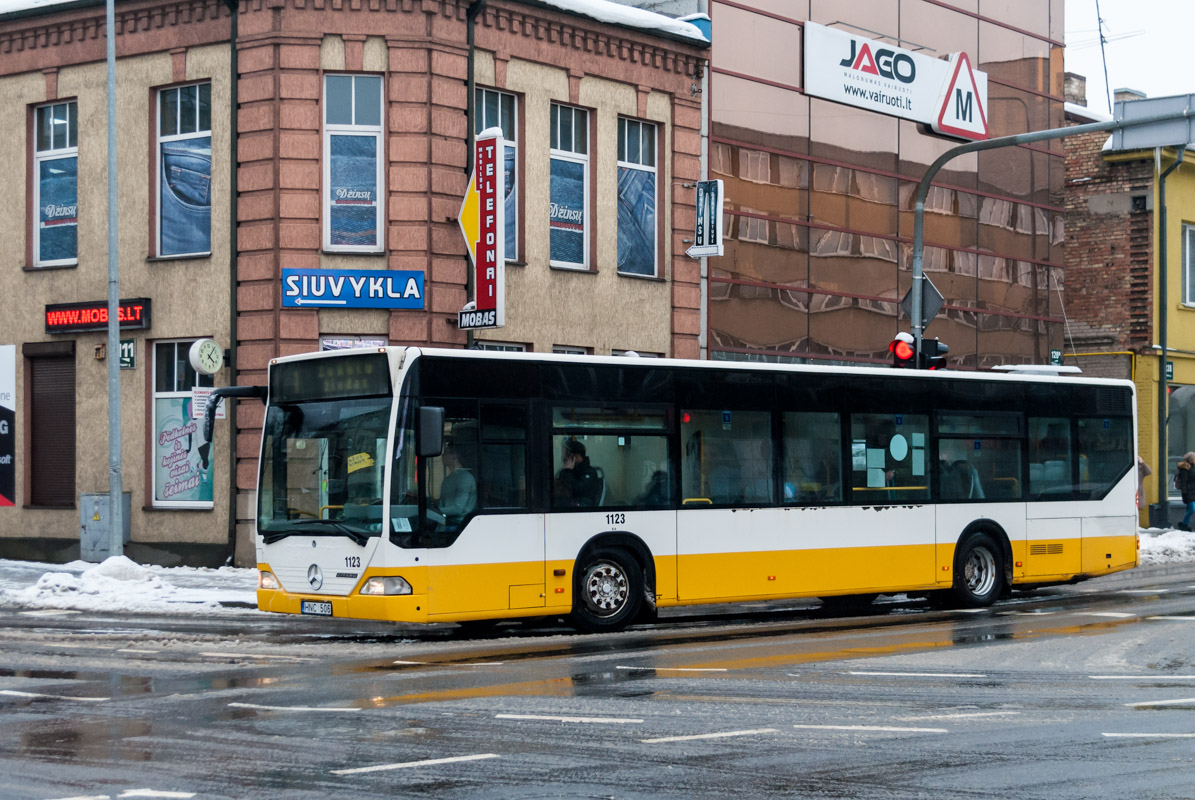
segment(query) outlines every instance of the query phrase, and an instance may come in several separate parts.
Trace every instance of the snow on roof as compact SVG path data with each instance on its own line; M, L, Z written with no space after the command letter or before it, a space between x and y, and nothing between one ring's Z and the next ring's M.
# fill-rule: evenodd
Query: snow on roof
M1114 118L1106 113L1095 111L1086 106L1070 102L1065 102L1064 109L1066 115L1079 118L1087 122L1105 122L1110 121Z
M687 40L695 44L709 44L709 40L695 24L658 13L605 0L519 0L527 4L553 8L611 24L634 28Z
M524 3L560 10L610 24L637 29L702 45L707 45L711 42L697 25L685 20L672 18L662 14L605 0L519 0ZM75 3L84 4L94 4L100 0L0 0L0 17L10 14L44 12L55 6Z

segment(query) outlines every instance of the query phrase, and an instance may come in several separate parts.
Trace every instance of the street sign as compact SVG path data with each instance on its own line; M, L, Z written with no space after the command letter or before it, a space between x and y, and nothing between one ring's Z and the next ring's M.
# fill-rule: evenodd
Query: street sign
M922 319L921 324L922 332L931 323L944 304L944 298L927 275L923 280L922 309ZM912 321L912 287L902 299L900 305L906 317Z
M686 250L686 254L692 258L707 256L720 256L724 255L723 230L723 181L719 180L697 181L696 209L697 208L694 244Z
M1129 102L1119 101L1115 103L1114 118L1119 121L1128 121L1166 114L1175 114L1177 118L1123 128L1113 131L1110 149L1116 151L1183 145L1195 141L1195 118L1181 116L1182 112L1191 110L1195 105L1195 93L1173 96L1143 99Z
M937 133L971 139L987 139L989 135L987 126L985 104L987 95L986 74L973 71L967 53L951 54L949 63L951 78L942 98L942 104L936 119L930 127Z
M1174 363L1171 361L1166 361L1165 368L1165 375L1167 381L1173 381L1174 377Z
M420 309L424 308L424 273L420 271L307 269L284 269L282 273L283 307Z
M474 167L458 216L458 220L474 267L474 298L458 313L458 327L463 330L504 327L505 210L505 181L504 158L505 146L501 128L492 127L478 135L475 142Z
M135 340L125 340L119 340L119 369L136 369L136 355Z
M1060 366L1062 362L1062 351L1059 349L1050 349L1050 364L1056 366Z

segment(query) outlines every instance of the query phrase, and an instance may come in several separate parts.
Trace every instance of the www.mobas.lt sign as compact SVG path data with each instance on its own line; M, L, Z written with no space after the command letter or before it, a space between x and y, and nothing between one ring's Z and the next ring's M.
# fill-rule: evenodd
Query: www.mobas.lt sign
M505 145L500 127L485 129L475 140L474 167L458 217L474 268L473 279L474 299L459 312L458 323L460 329L480 329L504 326L505 202Z
M973 69L966 53L956 53L943 60L813 23L804 25L804 65L806 94L929 125L939 134L968 139L987 139L987 75Z

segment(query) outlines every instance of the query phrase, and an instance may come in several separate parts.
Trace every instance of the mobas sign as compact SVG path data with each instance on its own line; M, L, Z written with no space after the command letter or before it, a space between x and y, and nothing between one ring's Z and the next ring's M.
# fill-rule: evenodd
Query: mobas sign
M45 329L47 333L70 333L106 330L108 326L108 308L106 300L75 303L51 304L45 305ZM119 300L119 328L124 329L150 329L151 311L151 300L147 298Z
M462 329L496 328L504 326L504 311L505 223L504 219L505 177L503 157L505 148L501 128L495 127L484 131L476 138L474 168L459 214L459 223L474 265L474 300L458 313L458 326Z
M813 23L804 25L804 66L806 94L930 125L935 132L964 139L986 139L987 75L972 69L966 53L952 54L947 61L938 59Z

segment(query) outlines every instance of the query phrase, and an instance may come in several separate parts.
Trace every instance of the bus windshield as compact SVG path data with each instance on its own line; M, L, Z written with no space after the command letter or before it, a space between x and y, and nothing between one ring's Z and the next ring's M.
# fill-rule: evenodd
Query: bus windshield
M293 533L347 536L361 542L383 530L383 482L391 400L379 397L284 403L268 407L264 425L258 528L267 543Z

